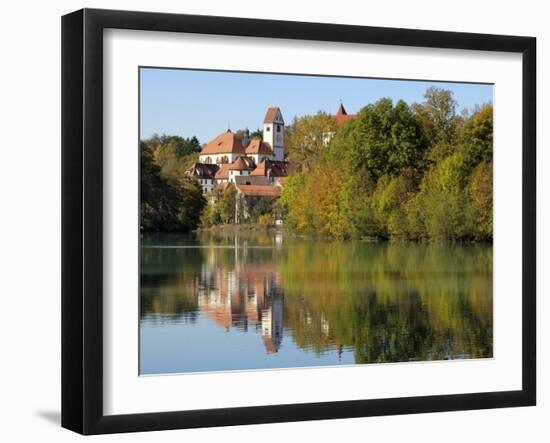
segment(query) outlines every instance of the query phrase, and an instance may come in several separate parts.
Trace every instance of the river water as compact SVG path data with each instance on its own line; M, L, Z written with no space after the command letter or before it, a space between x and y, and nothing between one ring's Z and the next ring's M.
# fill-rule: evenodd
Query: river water
M246 232L145 235L141 241L140 313L140 374L152 374L280 368L493 357L492 246L483 244L467 245L400 243L370 243L358 241L336 241L299 238L275 230L264 232Z

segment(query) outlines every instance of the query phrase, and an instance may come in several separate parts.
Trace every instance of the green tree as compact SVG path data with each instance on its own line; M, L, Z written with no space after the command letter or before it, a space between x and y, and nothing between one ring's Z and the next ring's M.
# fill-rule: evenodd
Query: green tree
M192 182L181 183L171 178L162 176L160 167L155 163L153 149L148 143L140 142L140 226L142 231L188 231L194 229L198 226L201 213L206 203L202 195L199 185Z
M162 175L177 180L182 180L186 178L185 172L192 164L198 160L201 147L197 137L185 138L172 135L155 135L143 141L146 144L152 149L155 163L160 167Z
M488 240L492 238L493 228L493 166L492 162L482 162L476 166L471 176L468 189L472 205L475 212L475 231L477 238L484 240Z
M407 237L409 232L407 219L406 206L407 202L414 194L415 188L412 169L404 170L400 175L392 177L387 175L381 177L377 184L376 189L372 197L372 201L373 209L378 229L377 230L378 236L389 238L403 238Z
M336 130L336 121L333 116L320 111L313 116L307 115L299 118L295 118L285 134L285 143L289 160L293 163L295 170L300 171L309 171L312 167L320 158L329 138Z
M237 192L234 186L232 184L226 188L218 202L218 206L220 218L223 223L233 223L235 218L236 196Z
M443 240L447 239L454 240L469 238L473 238L474 222L473 210L465 188L467 181L466 167L462 154L456 153L446 158L426 174L421 184L419 193L415 198L419 199L420 210L427 236L434 239Z
M461 135L461 147L466 164L472 169L481 162L488 162L492 161L493 151L493 108L491 104L485 104L478 109L469 119L465 121L463 131Z
M425 153L427 144L420 125L406 103L400 99L394 107L391 99L386 98L378 101L361 109L354 121L350 122L346 130L337 133L335 138L331 144L329 157L334 160L343 159L347 167L357 171L366 171L372 181L376 182L384 174L396 175L403 168L411 167L418 171L422 171L425 166Z

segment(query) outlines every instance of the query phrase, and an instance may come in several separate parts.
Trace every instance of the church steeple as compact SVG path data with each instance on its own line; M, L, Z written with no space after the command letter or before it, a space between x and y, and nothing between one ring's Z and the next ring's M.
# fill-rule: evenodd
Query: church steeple
M280 109L277 107L269 107L264 118L263 137L263 141L269 144L273 151L275 160L284 160L284 121Z
M342 103L340 103L339 107L336 114L337 116L342 115L347 115L347 113Z

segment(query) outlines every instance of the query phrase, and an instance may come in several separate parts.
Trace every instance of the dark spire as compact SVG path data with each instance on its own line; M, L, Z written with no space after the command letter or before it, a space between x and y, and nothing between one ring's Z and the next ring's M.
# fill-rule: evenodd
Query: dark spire
M347 115L347 113L342 103L340 103L340 105L337 111L336 115Z

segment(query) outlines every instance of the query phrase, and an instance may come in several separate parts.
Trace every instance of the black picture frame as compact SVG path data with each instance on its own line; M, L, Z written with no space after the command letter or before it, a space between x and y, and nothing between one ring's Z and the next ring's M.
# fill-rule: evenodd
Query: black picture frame
M536 401L536 38L525 37L386 28L158 13L83 9L64 16L62 20L62 426L82 434L94 434L309 420L523 406L535 405ZM106 416L103 412L103 302L102 298L103 238L103 150L102 146L103 128L103 30L109 28L291 39L507 52L521 54L523 67L522 128L522 194L523 198L522 267L522 390L512 391L312 403Z

